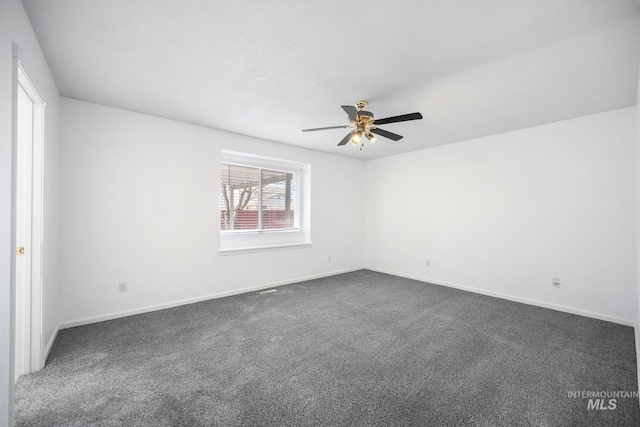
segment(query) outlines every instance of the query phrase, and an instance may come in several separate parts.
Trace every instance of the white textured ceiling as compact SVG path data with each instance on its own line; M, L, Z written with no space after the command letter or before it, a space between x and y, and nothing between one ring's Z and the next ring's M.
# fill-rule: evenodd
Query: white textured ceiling
M62 95L74 98L361 159L375 158L634 105L640 60L640 3L636 0L340 0L214 1L210 0L22 0ZM405 137L399 143L380 138L360 151L354 146L335 147L348 131L341 129L302 134L301 129L346 124L347 117L340 107L361 99L369 100L369 109L378 118L419 111L425 120L380 126Z

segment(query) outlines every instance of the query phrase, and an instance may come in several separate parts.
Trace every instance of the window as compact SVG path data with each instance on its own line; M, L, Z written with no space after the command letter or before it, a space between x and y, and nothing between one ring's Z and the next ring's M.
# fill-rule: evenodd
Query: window
M221 231L227 232L250 231L257 232L298 229L296 210L296 183L298 174L293 172L269 169L223 162L221 166L221 192L220 196L221 216Z
M222 150L221 154L219 202L220 214L220 253L231 253L305 245L310 245L310 165L290 161Z

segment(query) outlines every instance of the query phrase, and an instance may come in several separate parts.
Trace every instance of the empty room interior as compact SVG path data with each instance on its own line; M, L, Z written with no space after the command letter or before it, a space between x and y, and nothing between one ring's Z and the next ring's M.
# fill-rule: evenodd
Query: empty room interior
M640 314L639 293L640 4L637 0L301 1L0 0L0 426L283 426L287 425L438 426L585 426L640 425L638 367Z

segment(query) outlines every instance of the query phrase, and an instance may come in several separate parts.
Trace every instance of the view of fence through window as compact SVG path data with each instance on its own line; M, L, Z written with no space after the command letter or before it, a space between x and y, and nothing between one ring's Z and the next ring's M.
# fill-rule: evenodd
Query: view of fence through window
M226 163L222 163L220 204L221 208L221 230L226 231L268 230L289 229L295 228L295 207L296 175L290 172L280 171Z

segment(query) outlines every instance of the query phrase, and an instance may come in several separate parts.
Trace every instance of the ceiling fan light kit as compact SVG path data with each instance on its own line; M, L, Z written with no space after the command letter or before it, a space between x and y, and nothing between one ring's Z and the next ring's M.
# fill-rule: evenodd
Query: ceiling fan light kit
M376 138L374 134L396 141L401 140L403 136L378 128L378 125L414 120L418 120L423 118L419 112L390 117L382 119L375 120L373 112L363 110L368 106L367 101L362 100L355 102L354 106L342 106L342 108L347 114L350 122L346 125L306 129L301 130L305 132L344 128L349 128L353 129L350 133L339 142L338 146L346 145L349 141L354 145L360 144L360 151L364 145L362 138L364 135L371 143L375 142Z

